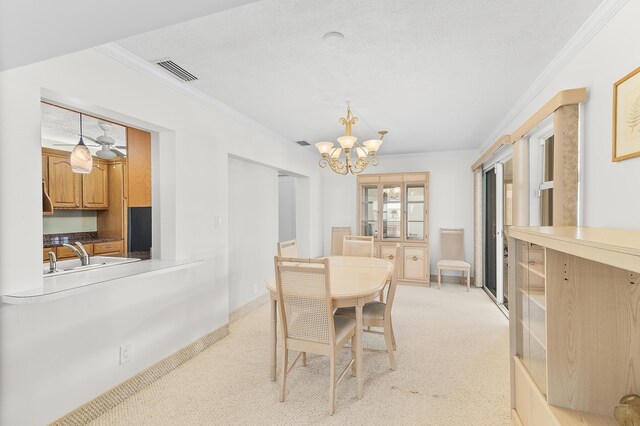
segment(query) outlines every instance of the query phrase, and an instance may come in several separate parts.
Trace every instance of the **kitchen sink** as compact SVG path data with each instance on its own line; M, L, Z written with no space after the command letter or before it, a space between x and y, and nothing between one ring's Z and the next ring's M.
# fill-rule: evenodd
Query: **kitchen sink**
M67 260L62 260L57 262L57 272L50 272L49 267L49 262L45 262L43 265L43 276L57 276L63 274L85 271L134 262L141 260L137 258L116 257L108 256L93 256L89 258L89 265L82 265L80 259L75 258Z

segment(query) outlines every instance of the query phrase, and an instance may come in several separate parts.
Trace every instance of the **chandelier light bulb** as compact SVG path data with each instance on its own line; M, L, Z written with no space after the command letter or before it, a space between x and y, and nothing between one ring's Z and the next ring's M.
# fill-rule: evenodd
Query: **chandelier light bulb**
M334 145L332 142L319 142L315 144L315 145L320 153L324 155L325 154L329 154Z
M343 149L351 149L357 140L358 139L354 136L350 136L347 135L337 138L338 143L340 144Z
M368 140L364 142L364 145L369 153L376 153L378 150L383 140L377 139L373 140Z

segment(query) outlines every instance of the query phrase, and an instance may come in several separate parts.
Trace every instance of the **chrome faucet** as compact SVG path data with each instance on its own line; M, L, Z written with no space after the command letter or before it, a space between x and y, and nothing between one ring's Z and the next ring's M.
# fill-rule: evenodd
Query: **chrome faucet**
M53 251L49 251L48 253L49 259L49 273L53 273L57 272L57 266L56 268L57 262L57 261L55 253Z
M79 242L75 242L75 244L79 247L77 248L72 245L66 243L62 245L72 250L79 258L81 262L81 265L84 266L89 265L90 261L89 256L86 251L82 244Z

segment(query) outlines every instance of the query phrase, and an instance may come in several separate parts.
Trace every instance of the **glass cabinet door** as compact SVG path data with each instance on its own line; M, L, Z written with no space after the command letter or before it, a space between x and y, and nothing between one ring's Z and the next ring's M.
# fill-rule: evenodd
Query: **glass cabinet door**
M406 189L406 208L405 239L413 241L421 241L425 239L425 206L426 192L424 184L407 184Z
M401 185L399 184L387 184L383 186L383 202L382 215L383 229L382 238L385 240L397 240L401 239Z
M378 215L379 211L378 202L378 185L363 185L361 188L362 192L361 197L360 216L360 230L359 235L366 236L373 236L376 240L378 236Z

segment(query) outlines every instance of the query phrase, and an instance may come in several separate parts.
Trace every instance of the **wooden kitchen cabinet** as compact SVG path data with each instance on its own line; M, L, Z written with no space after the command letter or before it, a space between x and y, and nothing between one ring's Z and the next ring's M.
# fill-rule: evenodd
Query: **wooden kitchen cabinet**
M74 251L64 246L57 246L56 249L56 255L58 259L73 258L77 256ZM83 244L86 251L89 256L94 256L94 243ZM71 243L70 244L75 246L75 244Z
M127 158L128 190L128 207L151 207L152 203L151 151L151 134L145 131L127 127Z
M69 156L65 157L51 156L48 157L49 197L51 198L54 208L81 208L81 178L79 174L73 173L70 162Z
M118 241L108 242L94 243L94 251L95 255L102 255L121 254L123 251L123 239Z
M43 178L48 184L48 196L51 200L54 209L78 209L93 210L108 209L109 205L108 198L108 163L103 160L94 157L92 170L91 174L79 174L72 171L69 157L70 153L65 151L61 151L43 148ZM45 160L49 167L44 166Z
M105 209L109 207L108 196L108 187L107 164L100 162L94 161L91 174L82 175L82 207L89 209Z

